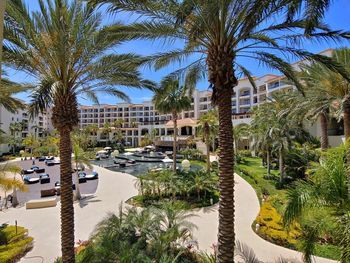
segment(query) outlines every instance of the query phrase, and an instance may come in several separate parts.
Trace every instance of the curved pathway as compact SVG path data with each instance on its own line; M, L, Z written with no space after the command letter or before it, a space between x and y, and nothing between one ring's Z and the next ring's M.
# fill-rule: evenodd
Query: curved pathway
M117 172L113 172L100 167L94 166L95 170L100 174L99 184L96 193L88 196L80 202L75 202L75 217L76 241L88 239L96 224L102 220L108 212L116 212L120 203L137 194L137 191L134 186L135 181L135 177L128 174ZM4 212L0 212L0 223L6 222L13 224L16 219L19 225L23 226L29 229L29 234L34 237L34 248L20 262L27 263L52 262L60 253L60 223L59 210L60 206L58 203L57 207L41 209L27 210L23 207L10 209ZM253 232L251 225L256 216L259 211L259 202L254 190L247 182L236 174L235 198L236 206L236 238L242 242L248 244L254 251L259 259L265 262L272 262L278 257L301 259L301 254L295 251L283 248L270 243L262 239ZM218 206L216 205L209 208L196 209L194 212L193 222L199 227L194 232L194 236L198 240L199 248L208 252L212 252L212 246L216 241L218 222ZM333 261L320 258L316 258L316 262L323 263Z

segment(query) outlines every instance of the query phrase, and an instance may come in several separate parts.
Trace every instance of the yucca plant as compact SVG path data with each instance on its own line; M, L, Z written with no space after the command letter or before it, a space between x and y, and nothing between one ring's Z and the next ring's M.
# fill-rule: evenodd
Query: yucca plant
M329 0L316 1L304 0L251 1L223 0L218 1L198 0L186 0L182 1L170 0L161 1L145 0L90 0L94 4L108 3L110 12L127 11L143 18L126 27L115 26L111 32L111 37L117 37L121 34L130 39L163 40L171 47L175 40L184 45L180 48L157 54L148 59L155 69L162 68L172 63L180 63L181 68L170 75L176 78L180 76L188 83L194 83L200 79L208 79L209 84L213 91L212 102L218 107L219 119L219 148L220 191L219 214L218 254L218 263L233 262L234 240L234 169L232 125L232 103L233 89L238 84L239 76L246 75L255 88L255 84L248 68L242 64L241 58L245 58L278 70L294 82L297 87L302 88L295 74L295 70L284 57L292 56L296 58L321 61L333 70L337 70L346 76L345 72L332 59L310 53L301 48L298 44L306 39L311 42L326 39L338 40L350 36L347 32L333 31L321 22L323 13L330 4ZM275 21L275 17L280 17L280 23ZM195 85L187 85L188 89ZM286 20L282 18L287 14Z
M101 24L102 14L96 12L81 1L55 0L38 0L39 6L38 11L29 11L22 0L8 2L5 24L5 34L6 40L4 57L9 66L25 72L36 79L35 87L32 92L29 109L32 116L50 109L52 110L52 123L59 133L60 139L59 147L61 164L60 169L61 195L61 236L62 258L64 263L70 263L75 261L74 252L74 216L72 182L72 162L71 155L72 151L71 132L78 123L78 97L84 97L98 103L97 93L103 93L126 100L127 96L116 87L120 85L140 88L145 86L150 87L150 82L142 80L138 71L140 59L132 54L112 54L108 51L123 39L111 39Z

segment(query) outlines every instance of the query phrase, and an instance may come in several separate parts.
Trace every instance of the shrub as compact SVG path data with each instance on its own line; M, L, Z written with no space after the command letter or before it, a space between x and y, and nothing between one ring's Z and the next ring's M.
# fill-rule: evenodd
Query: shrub
M278 245L279 245L296 249L297 240L301 235L301 231L299 225L295 224L290 227L289 232L284 228L281 215L277 211L270 202L265 202L262 206L256 221L260 226L257 233L265 239Z
M33 239L32 237L28 237L28 233L26 229L22 227L17 227L17 234L16 231L16 226L6 226L0 230L1 234L4 238L3 241L5 241L3 245L0 245L0 262L6 263L10 263L18 261L22 257L32 248Z
M184 158L188 159L199 160L201 161L205 159L206 157L200 150L196 149L187 148L182 150L178 153L184 156Z
M241 150L237 153L241 156L246 157L252 157L252 154L250 150Z

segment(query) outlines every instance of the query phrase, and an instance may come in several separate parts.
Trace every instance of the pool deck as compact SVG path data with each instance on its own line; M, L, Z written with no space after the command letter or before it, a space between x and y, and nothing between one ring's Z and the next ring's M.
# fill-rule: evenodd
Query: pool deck
M138 193L134 185L135 181L135 177L125 173L115 172L96 166L93 168L100 174L98 186L96 192L92 194L85 194L85 199L74 203L75 213L75 227L76 231L75 236L76 241L88 239L97 223L101 221L109 212L117 212L119 204L125 201ZM37 263L42 262L43 257L44 263L51 262L60 255L60 203L55 207L41 209L25 210L25 207L13 208L0 212L0 222L6 222L13 224L16 219L19 225L23 226L29 229L29 234L34 237L34 248L19 262L28 263ZM235 226L236 234L236 238L242 242L248 244L255 252L258 258L264 262L272 262L281 256L301 260L301 253L274 245L264 240L255 234L251 228L251 225L259 210L259 202L254 190L249 184L236 174L235 196L236 210L236 221ZM218 205L207 208L197 209L193 211L196 216L191 220L197 225L198 229L194 231L194 237L198 240L199 248L208 252L212 252L212 245L216 242L218 222ZM321 258L316 258L315 262L324 263L333 261Z

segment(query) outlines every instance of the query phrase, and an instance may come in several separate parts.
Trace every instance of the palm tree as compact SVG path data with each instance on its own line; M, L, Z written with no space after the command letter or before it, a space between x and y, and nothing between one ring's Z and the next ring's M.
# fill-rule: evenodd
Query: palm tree
M102 135L103 133L105 140L106 138L106 147L110 139L110 134L112 130L111 125L109 122L106 122L103 127L102 130Z
M6 0L2 1L1 0L0 7L0 81L1 79L1 63L2 59L3 39L3 27L4 17L6 5Z
M286 225L290 225L293 221L301 222L303 218L312 216L316 219L315 215L320 214L317 220L311 219L310 223L302 227L304 230L304 238L303 245L304 255L306 262L311 262L311 257L315 248L314 244L318 241L321 232L326 232L330 226L332 221L342 235L333 237L337 245L341 246L342 258L342 262L348 262L350 258L349 250L350 244L349 239L343 238L350 221L341 223L341 219L346 219L349 215L349 206L347 188L347 179L348 167L345 161L347 157L349 149L349 145L345 144L336 148L328 149L324 154L324 158L322 158L322 162L314 164L309 171L309 175L307 180L297 182L295 186L288 191L287 196L287 205L284 214L284 221ZM322 218L326 216L329 218L327 224L322 224Z
M74 142L74 139L73 141L73 160L75 165L75 169L76 171L74 180L76 189L75 196L76 199L79 200L81 199L81 196L79 184L79 167L81 167L85 165L90 169L92 169L92 166L90 160L88 156L84 151L79 145L78 143Z
M71 133L74 127L78 125L78 96L82 96L98 103L97 93L101 92L124 99L129 99L115 85L121 85L140 88L146 86L150 86L150 82L142 80L138 71L140 60L137 56L130 54L113 55L106 51L121 42L116 39L112 40L101 25L102 16L80 1L57 0L39 1L39 11L30 12L22 0L8 2L7 14L5 24L5 35L8 41L5 42L5 57L8 64L14 68L21 70L35 78L38 82L31 95L31 102L29 108L31 115L36 115L50 107L52 111L52 123L58 131L60 138L60 149L61 215L61 242L63 263L75 262L74 247L74 216L72 182L72 164L71 154L72 150Z
M239 124L233 127L233 133L234 151L236 157L238 154L238 148L239 142L243 139L241 138L249 136L249 132L250 128L248 124L242 123L243 124Z
M9 128L11 135L9 139L9 144L12 145L13 154L15 154L16 149L17 145L21 143L21 136L20 136L17 134L23 130L23 123L19 122L12 122L14 123L10 123Z
M172 119L174 127L173 152L173 169L176 173L176 165L177 143L177 132L178 134L177 124L178 116L182 111L190 109L191 105L191 99L187 96L186 91L186 87L180 85L178 80L168 79L164 79L161 83L161 87L156 92L153 98L153 102L157 110L161 113L167 114L172 113Z
M22 191L26 191L27 189L22 180L16 178L16 174L20 174L21 170L21 168L20 167L15 165L6 164L0 166L0 187L4 189L5 193L5 207L7 207L7 203L6 192L10 190L13 190L13 194L12 205L15 206L18 204L17 195L17 189L21 190ZM10 173L14 174L14 178L11 178L7 175Z
M22 144L26 147L30 148L31 158L32 160L33 156L33 148L34 148L38 146L39 146L39 142L36 140L36 136L32 134L30 134L25 138L23 139Z
M126 27L121 27L125 30L120 33L120 28L117 24L111 32L111 36L123 34L130 39L163 40L171 46L174 40L178 40L185 45L178 49L156 54L150 58L151 64L157 69L162 68L174 62L187 63L183 67L170 75L176 78L181 77L186 78L186 83L194 83L199 79L207 77L211 88L213 89L212 102L218 107L220 128L219 133L219 152L220 187L218 253L218 259L220 263L233 261L234 236L234 172L232 122L232 101L233 89L238 83L238 77L243 74L247 76L255 88L255 84L248 69L239 62L241 57L260 62L282 72L288 78L294 81L298 88L301 87L294 70L283 55L293 55L301 59L319 60L346 76L345 72L333 63L331 59L297 48L295 44L305 39L304 33L294 33L303 30L307 33L308 40L320 40L320 36L327 38L339 39L346 36L343 31L333 32L323 25L318 25L327 6L323 4L331 1L323 1L321 6L319 1L301 0L255 1L238 1L234 0L220 1L187 0L183 1L119 0L90 0L93 4L109 3L111 12L124 11L131 12L143 17L142 21L138 21ZM272 24L271 19L282 14L287 14L287 18L280 23ZM308 8L303 12L298 12L305 2L309 8L317 8L317 13ZM189 89L195 85L188 85Z
M218 124L217 111L215 110L211 110L206 113L200 116L200 117L197 129L198 133L203 135L204 141L206 145L207 165L207 171L209 174L210 170L210 144L215 138L216 133Z

